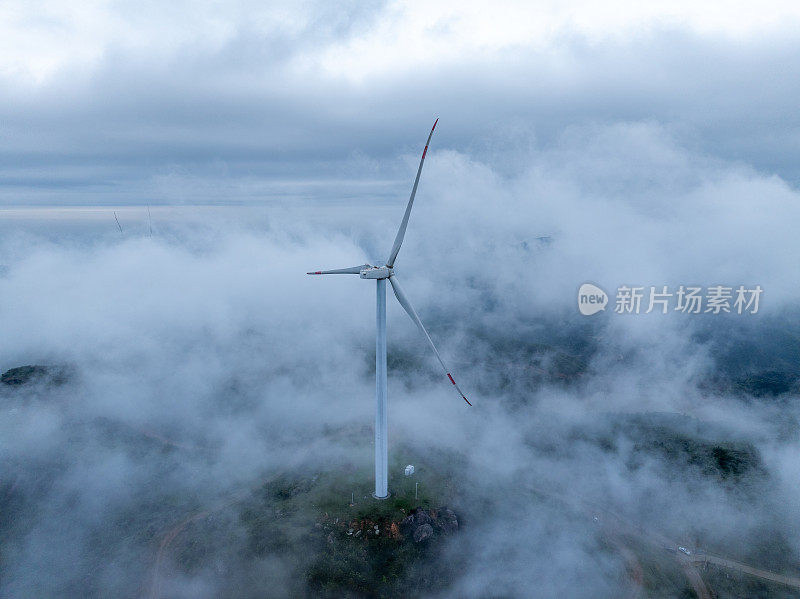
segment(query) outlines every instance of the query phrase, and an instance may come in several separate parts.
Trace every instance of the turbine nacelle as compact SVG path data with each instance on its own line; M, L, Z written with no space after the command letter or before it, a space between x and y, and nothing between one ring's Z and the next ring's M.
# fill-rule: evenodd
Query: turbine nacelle
M371 266L362 270L359 273L361 279L373 279L371 280L387 279L393 275L393 269L386 266L381 267Z

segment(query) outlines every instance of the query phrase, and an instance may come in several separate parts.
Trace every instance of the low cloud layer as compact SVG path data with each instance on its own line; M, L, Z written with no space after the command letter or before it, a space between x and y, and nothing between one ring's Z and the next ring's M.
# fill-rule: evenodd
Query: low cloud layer
M630 587L630 558L618 538L633 529L657 547L682 544L792 574L799 557L800 342L797 135L797 7L772 2L719 9L676 3L598 10L579 2L547 8L498 5L488 15L476 4L457 10L446 2L321 4L111 4L35 7L13 2L0 9L0 332L0 371L34 363L56 368L24 385L0 383L0 596L264 596L296 596L312 589L292 555L316 550L304 535L314 523L302 521L298 538L255 553L244 517L266 482L285 472L314 477L371 468L374 379L374 290L358 277L306 277L306 271L385 261L409 192L428 127L439 117L396 273L473 407L455 394L410 320L389 295L390 456L446 482L462 527L428 558L448 582L436 591L446 597L539 596L618 597ZM614 297L619 286L763 288L758 314L616 314ZM607 310L586 318L577 311L577 289L587 281L609 293ZM189 549L164 544L180 526ZM661 590L679 596L688 582L676 564L678 586ZM653 551L638 551L645 568Z
M469 410L443 379L413 325L390 298L389 321L391 450L456 456L447 463L460 481L460 514L469 523L447 549L463 566L447 591L453 596L521 595L533 585L544 595L617 596L625 580L619 557L602 550L578 503L568 510L557 496L570 495L670 536L709 546L741 546L776 538L789 556L797 556L797 396L798 310L796 290L798 195L785 180L684 144L668 128L639 121L566 129L547 150L531 143L512 174L466 153L437 149L430 156L397 270L411 299L475 406ZM392 207L366 205L344 220L334 206L315 207L316 219L298 205L225 219L157 220L152 239L142 225L121 235L109 214L108 230L61 241L22 234L3 237L0 260L6 267L0 283L1 368L36 363L68 365L74 374L69 385L2 392L2 478L7 499L21 502L17 519L4 525L2 592L16 596L69 594L134 595L147 587L155 541L140 536L142 523L160 532L174 524L168 498L195 510L257 485L271 472L301 463L322 469L333 460L371 460L374 300L372 286L355 277L310 278L306 270L385 260L404 199ZM758 315L579 315L576 288L589 279L613 293L616 285L761 285L765 291ZM231 584L231 576L205 565L193 573L167 567L164 589L174 596L213 596ZM743 474L702 470L697 457L726 442L743 456ZM747 377L778 369L789 379L789 393L758 395ZM664 454L656 430L691 440L692 453Z

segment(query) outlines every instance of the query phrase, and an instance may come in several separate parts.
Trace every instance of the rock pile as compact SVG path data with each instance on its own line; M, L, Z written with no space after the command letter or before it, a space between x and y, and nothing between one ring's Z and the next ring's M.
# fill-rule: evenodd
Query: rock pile
M458 520L456 514L447 507L438 509L433 509L426 511L417 509L412 511L407 517L402 520L400 527L404 535L409 536L417 543L426 541L438 533L449 534L458 531Z

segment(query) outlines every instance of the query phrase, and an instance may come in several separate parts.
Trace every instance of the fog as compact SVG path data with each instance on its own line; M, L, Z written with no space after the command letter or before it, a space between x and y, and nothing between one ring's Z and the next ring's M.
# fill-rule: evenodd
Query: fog
M632 589L669 597L693 592L678 545L790 575L800 575L800 424L799 174L797 170L797 7L779 2L730 3L723 9L692 3L526 5L432 2L317 3L93 3L72 7L11 1L0 8L0 372L27 365L44 366L21 384L0 382L0 597L261 597L265 596L620 597ZM328 535L326 504L368 506L373 454L375 300L373 286L356 277L307 277L306 271L385 262L409 195L428 127L438 118L396 274L472 407L455 394L418 330L388 293L390 488L418 479L429 496L445 497L459 519L458 533L396 550L407 570L385 574L380 591L324 586L351 565ZM757 313L702 313L662 312L617 313L619 287L718 287L763 289ZM609 295L606 309L587 317L578 310L578 288L590 282ZM269 497L299 490L307 504L291 513ZM769 594L773 587L717 588L720 596ZM417 479L399 476L408 462L417 466Z
M459 479L459 512L467 524L447 545L446 557L458 565L447 596L523 595L618 596L625 581L621 558L600 548L590 521L552 497L569 497L686 542L741 548L771 540L780 544L786 564L798 560L797 419L798 310L796 288L798 194L783 180L735 163L701 156L652 124L624 123L566 131L558 142L525 155L526 167L512 177L453 149L432 150L397 269L398 277L474 406L469 409L452 390L410 320L390 297L389 338L390 370L390 453L413 454ZM302 206L261 207L257 213L197 213L191 218L157 216L153 236L131 215L121 235L110 212L106 223L75 237L12 232L2 239L1 367L48 363L69 367L69 382L7 388L2 393L2 481L14 518L4 521L1 586L5 596L99 595L134 596L150 591L150 571L160 535L176 522L171 500L183 515L256 487L278 470L304 467L323 471L342 461L371 461L374 299L372 286L355 277L307 278L305 271L384 260L405 202L400 197L391 205L361 206L354 218L337 217L337 205L320 208L312 221ZM762 285L759 314L615 314L613 296L619 285ZM693 437L751 444L759 463L739 484L648 448L640 413L672 413L675 429ZM173 566L162 571L161 592L168 596L249 595L237 569L216 570L205 562L190 573ZM746 374L782 370L792 381L789 394L761 396L730 384ZM576 310L577 287L586 280L600 284L613 298L605 311L587 318ZM271 584L269 596L293 592L277 555L256 566ZM241 531L216 551L235 564Z

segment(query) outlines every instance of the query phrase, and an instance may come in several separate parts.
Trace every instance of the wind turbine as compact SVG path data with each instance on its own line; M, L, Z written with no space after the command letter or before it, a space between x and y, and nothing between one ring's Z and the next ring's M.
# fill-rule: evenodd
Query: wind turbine
M394 271L394 264L404 238L428 147L438 120L437 118L427 139L407 206L388 258L384 266L375 266L367 264L345 268L306 273L310 275L348 274L359 275L361 279L375 280L377 285L376 322L376 403L375 426L375 483L374 498L385 499L388 495L387 385L386 312L386 280L388 279L399 303L415 323L430 346L449 380L468 405L472 405L455 382L419 317L400 286Z

